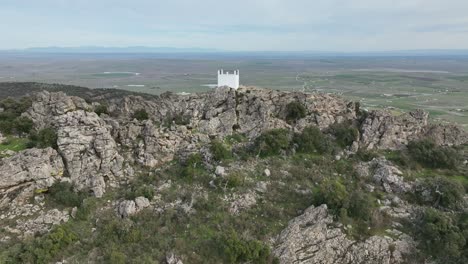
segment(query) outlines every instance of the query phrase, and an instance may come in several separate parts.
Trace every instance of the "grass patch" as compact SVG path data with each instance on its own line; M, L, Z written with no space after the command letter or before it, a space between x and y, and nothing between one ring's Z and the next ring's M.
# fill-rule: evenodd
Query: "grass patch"
M9 150L17 152L26 149L28 145L29 139L25 138L11 137L7 137L6 141L1 144L0 145L0 151L4 151Z

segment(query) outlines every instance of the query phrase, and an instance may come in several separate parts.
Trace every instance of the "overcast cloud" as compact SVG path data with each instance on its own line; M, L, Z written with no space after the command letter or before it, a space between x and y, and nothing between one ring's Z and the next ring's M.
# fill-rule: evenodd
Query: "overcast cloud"
M468 49L468 0L259 0L163 0L39 0L0 0L0 49L5 49L48 46L158 46L187 48L191 47L212 48L231 50L300 50L323 51L368 51L426 49Z

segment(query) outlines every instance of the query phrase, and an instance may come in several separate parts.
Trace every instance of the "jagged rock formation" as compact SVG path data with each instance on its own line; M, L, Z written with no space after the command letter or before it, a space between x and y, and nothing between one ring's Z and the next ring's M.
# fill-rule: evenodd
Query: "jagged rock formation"
M53 127L57 131L58 141L57 139L58 150L63 159L67 174L78 190L87 189L91 189L98 198L104 193L107 184L115 186L124 175L123 168L123 160L118 151L116 143L110 133L110 127L95 113L89 111L93 108L79 97L71 97L67 96L63 93L51 93L44 91L36 95L33 101L32 107L24 114L32 119L37 128Z
M97 197L101 197L105 191L106 183L116 186L119 181L123 176L123 163L124 159L120 155L115 142L110 133L109 129L104 121L98 117L96 113L82 110L78 110L55 117L55 125L57 132L58 139L57 141L58 149L64 160L68 174L78 190L90 188Z
M326 94L309 94L297 92L283 92L249 87L236 90L225 88L220 88L208 93L194 94L185 96L166 94L153 101L146 100L137 96L130 96L110 103L109 110L118 116L129 118L137 110L145 108L153 119L161 123L166 122L168 117L181 116L188 117L190 121L188 127L196 130L203 134L223 136L230 134L234 131L245 134L249 137L254 137L266 130L275 128L292 127L285 121L287 104L293 101L301 102L307 108L307 116L294 125L299 129L312 124L324 128L332 124L343 120L356 118L356 106L339 97Z
M340 226L333 222L333 217L329 214L326 204L315 208L311 207L305 210L304 214L290 221L287 228L281 232L276 246L273 253L278 257L281 263L321 263L325 264L340 263L404 263L405 260L404 255L410 253L414 246L412 240L408 236L401 234L399 239L394 239L387 237L373 236L363 241L357 241L347 238L345 233L341 230Z
M373 149L394 149L403 147L409 141L424 135L433 136L438 144L457 144L466 142L466 133L459 129L448 129L442 126L427 126L427 112L417 111L396 117L385 111L371 111L362 122L358 122L358 106L334 95L322 94L309 94L297 92L284 92L246 87L236 90L220 88L207 93L188 95L165 94L154 98L145 98L138 96L129 96L108 101L110 117L105 114L102 118L92 111L93 107L80 98L58 93L41 92L35 95L32 106L24 115L32 119L37 128L52 127L58 132L58 150L63 159L67 175L78 189L91 189L98 198L105 192L106 186L116 186L132 175L132 171L124 167L123 160L150 167L157 167L173 159L175 155L184 156L183 153L191 153L199 151L201 146L208 144L211 137L223 137L239 131L252 139L267 130L275 128L287 128L299 131L310 124L324 129L334 123L349 120L360 124L360 140L353 145L353 151L360 148ZM306 116L293 123L286 122L287 106L292 101L301 102L306 109ZM132 118L133 112L144 108L149 114L151 120L141 121Z
M35 191L46 189L62 176L64 171L64 165L61 158L57 152L51 148L45 149L31 149L25 150L11 157L5 158L0 160L0 209L11 206L19 205L27 202L33 195Z
M359 164L356 169L360 177L365 178L372 179L377 185L382 187L385 192L390 193L394 192L397 193L403 193L409 191L411 188L411 184L404 182L401 171L389 161L384 158L376 158L371 161Z
M417 110L412 112L398 116L393 116L390 112L384 111L375 111L369 112L367 116L362 123L360 127L360 140L359 144L360 148L371 149L397 149L402 148L410 141L418 137L422 132L428 121L428 113L424 112L421 110Z
M449 146L456 145L460 145L468 143L468 135L465 130L458 126L454 125L448 125L432 124L425 127L423 131L423 136L431 139L438 145L445 145Z

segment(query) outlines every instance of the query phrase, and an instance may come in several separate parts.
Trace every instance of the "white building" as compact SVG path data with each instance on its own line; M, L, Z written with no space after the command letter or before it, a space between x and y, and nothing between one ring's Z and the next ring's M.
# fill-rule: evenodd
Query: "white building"
M239 81L239 70L235 70L233 73L225 72L222 70L218 70L218 87L228 86L229 87L234 89L238 89L239 87L240 82Z

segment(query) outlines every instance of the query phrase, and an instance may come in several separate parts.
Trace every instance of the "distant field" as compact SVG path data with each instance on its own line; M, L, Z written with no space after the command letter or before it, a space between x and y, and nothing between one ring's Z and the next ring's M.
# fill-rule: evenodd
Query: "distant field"
M227 70L240 69L242 85L284 90L320 91L341 94L347 98L361 102L364 107L371 109L391 108L394 113L399 113L417 108L422 108L431 113L432 118L442 121L455 122L468 128L468 58L446 57L307 57L285 57L269 58L265 57L193 56L184 56L180 55L172 57L140 54L141 55L63 55L57 56L45 55L28 57L24 56L0 56L0 81L30 81L68 84L96 88L113 88L153 94L159 94L166 91L195 93L209 90L208 84L216 84L216 71L221 68Z

